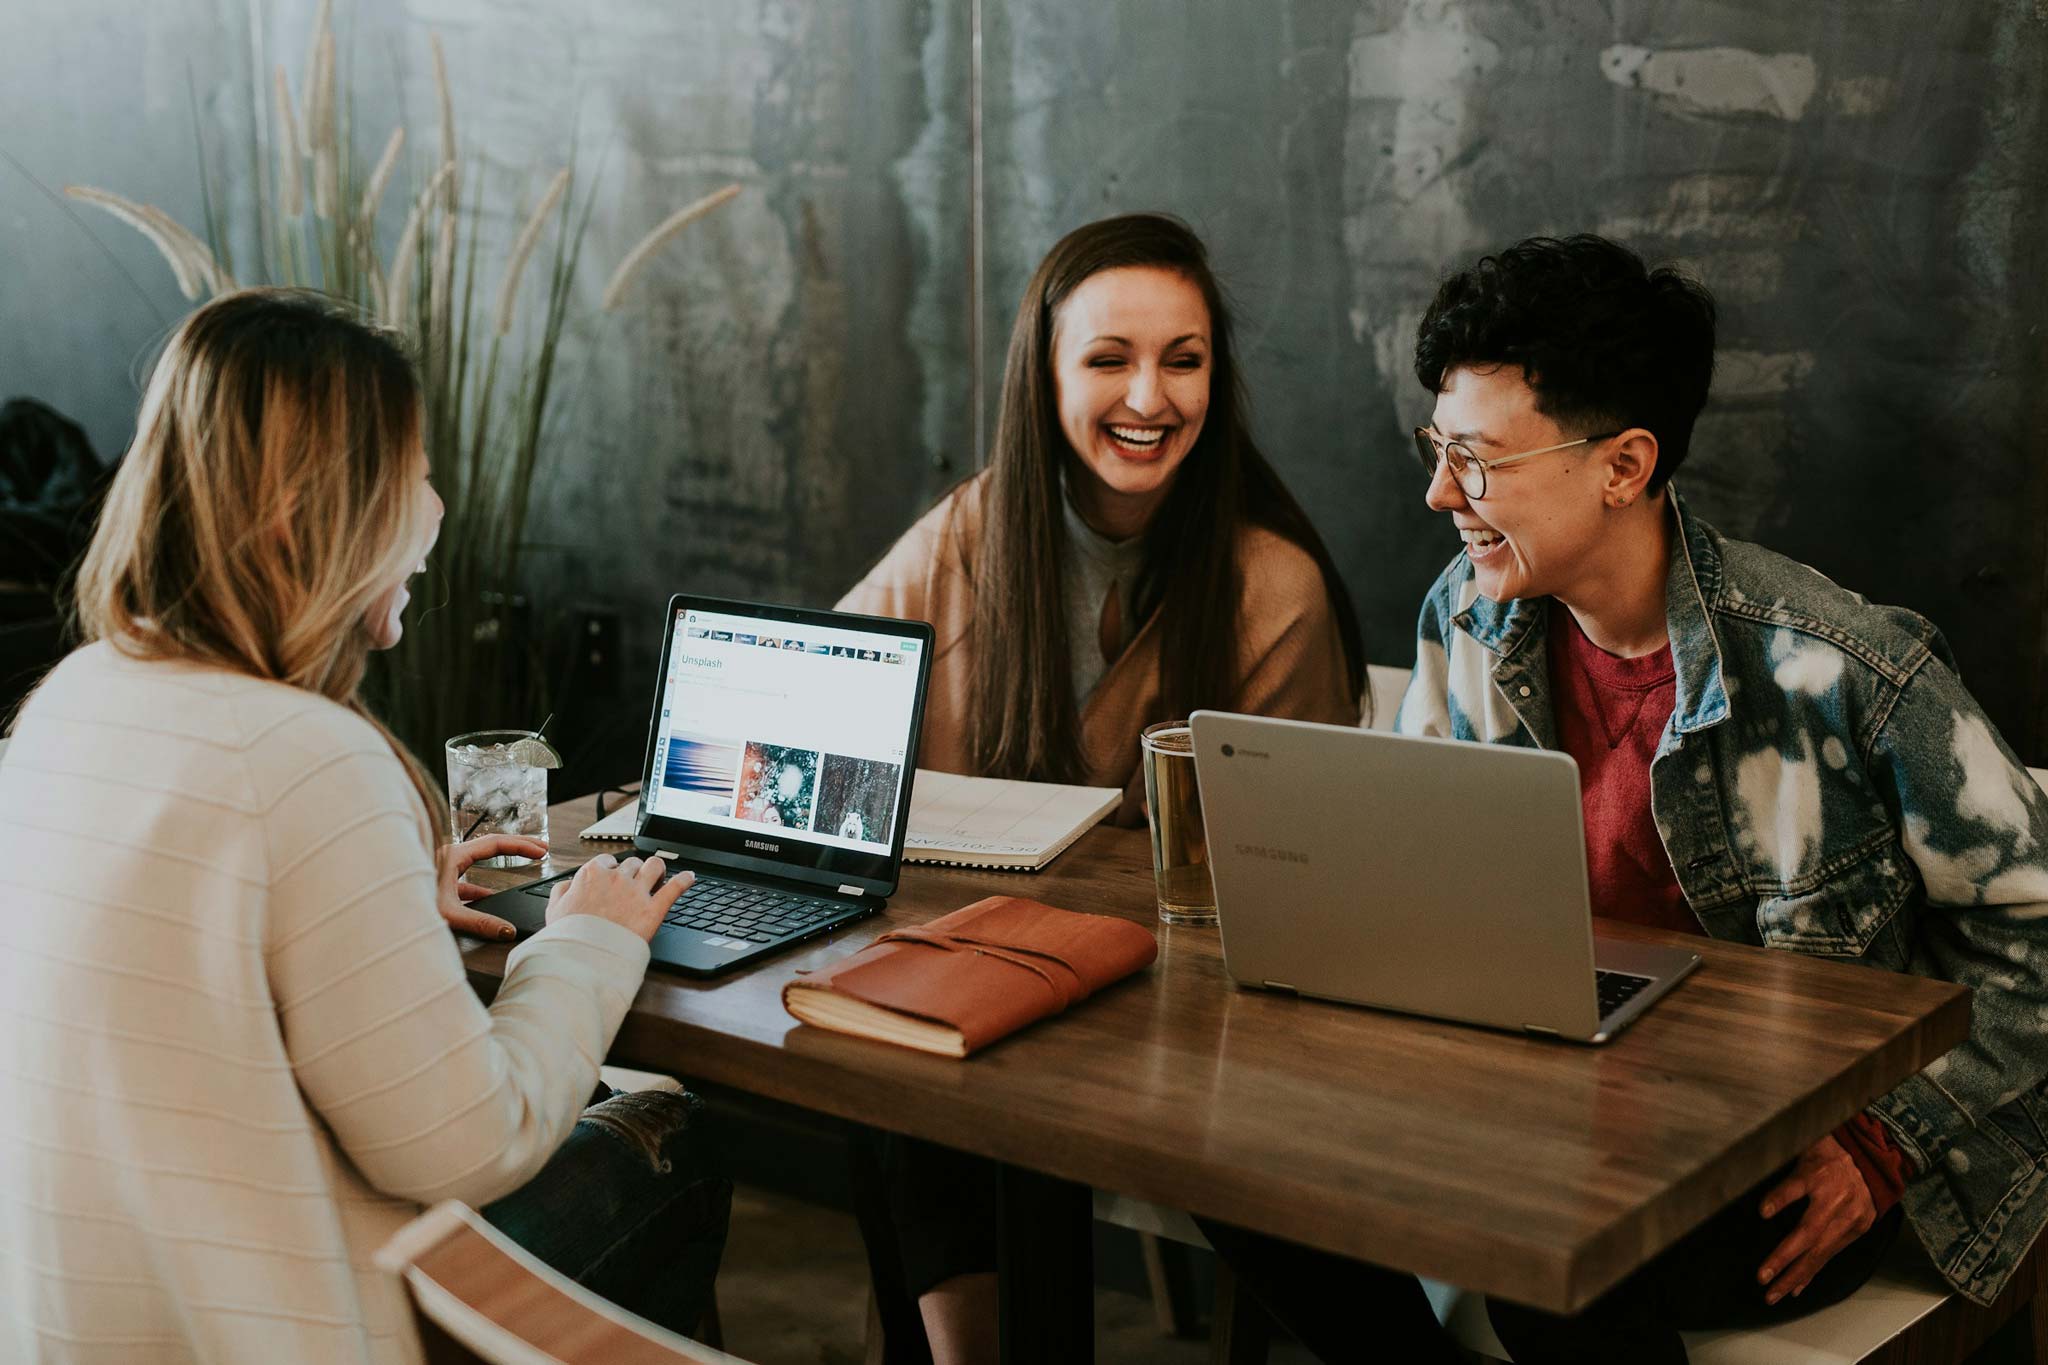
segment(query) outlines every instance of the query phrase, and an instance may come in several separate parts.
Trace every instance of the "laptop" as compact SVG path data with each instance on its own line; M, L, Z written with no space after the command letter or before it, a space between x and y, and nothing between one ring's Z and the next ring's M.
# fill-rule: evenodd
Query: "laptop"
M1353 728L1198 711L1191 724L1226 970L1243 985L1588 1043L1609 1041L1699 965L1698 955L1682 949L1601 938L1592 929L1576 763L1566 754L1490 744L1406 737Z
M932 628L925 623L678 594L669 603L644 761L639 821L632 853L666 861L664 880L683 869L697 873L697 883L674 904L651 943L652 961L690 975L718 975L876 912L898 886L932 651ZM511 921L522 938L544 927L548 896L574 870L477 901L474 906Z

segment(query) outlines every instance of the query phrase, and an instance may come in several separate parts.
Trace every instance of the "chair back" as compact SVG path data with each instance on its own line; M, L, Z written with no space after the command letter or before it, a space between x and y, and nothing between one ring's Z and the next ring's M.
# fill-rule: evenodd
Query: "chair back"
M1412 669L1378 665L1368 665L1367 716L1369 729L1390 733L1394 728L1394 720L1411 675Z
M434 1206L394 1235L376 1257L379 1269L399 1280L410 1304L425 1361L433 1365L742 1365L735 1357L674 1334L622 1310L546 1266L457 1200Z

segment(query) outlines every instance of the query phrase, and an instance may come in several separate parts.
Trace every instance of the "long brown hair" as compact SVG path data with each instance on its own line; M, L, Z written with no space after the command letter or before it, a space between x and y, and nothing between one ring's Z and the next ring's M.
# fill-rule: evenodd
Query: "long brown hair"
M1363 649L1357 615L1327 548L1251 437L1227 304L1200 239L1180 220L1159 214L1129 214L1092 223L1063 237L1040 264L1024 293L1010 340L999 417L983 493L980 549L973 570L980 622L971 673L970 752L979 770L997 776L1070 781L1082 777L1079 708L1073 693L1062 594L1065 529L1061 508L1063 466L1076 458L1060 426L1053 355L1059 308L1077 287L1101 270L1151 266L1178 273L1200 289L1210 317L1211 389L1206 421L1144 536L1145 556L1133 625L1158 607L1162 637L1161 714L1147 721L1182 717L1201 707L1229 707L1237 692L1242 568L1236 550L1244 526L1263 526L1302 548L1317 561L1339 627L1353 692L1363 686Z
M422 800L435 843L447 834L448 806L423 766L365 709L358 692L372 642L364 619L372 605L423 551L430 532L416 487L420 463L420 388L411 362L397 336L365 323L336 301L301 290L246 290L218 298L193 313L173 334L146 387L134 440L119 466L78 574L74 604L82 640L105 640L130 657L204 664L313 691L355 711L384 734Z

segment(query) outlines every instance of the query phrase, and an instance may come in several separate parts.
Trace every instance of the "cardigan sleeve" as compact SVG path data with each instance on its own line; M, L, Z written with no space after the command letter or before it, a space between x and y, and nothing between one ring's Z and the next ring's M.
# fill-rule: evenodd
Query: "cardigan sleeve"
M1290 542L1268 535L1264 543L1246 555L1246 584L1240 621L1245 634L1244 672L1235 705L1240 711L1263 716L1356 726L1360 722L1363 681L1352 682L1335 611L1319 565L1311 555Z
M647 965L648 946L627 928L588 916L567 916L513 951L497 998L487 1010L471 991L454 938L437 912L435 868L423 841L416 797L399 763L371 728L339 709L292 726L296 775L277 783L264 817L271 877L266 965L285 1050L305 1098L367 1181L384 1193L423 1202L456 1197L477 1206L508 1193L536 1173L572 1129Z
M838 611L911 620L924 620L928 564L906 562L912 558L906 552L907 534L868 574L844 594L834 607Z
M968 624L964 617L971 614L972 582L968 548L978 535L980 495L987 477L984 473L964 481L918 518L836 606L838 610L931 622L938 631L934 649L945 653L959 644Z

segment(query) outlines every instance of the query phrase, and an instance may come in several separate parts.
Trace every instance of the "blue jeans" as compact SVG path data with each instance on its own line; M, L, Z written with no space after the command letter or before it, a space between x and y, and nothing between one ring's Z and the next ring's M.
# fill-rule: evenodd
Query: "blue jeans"
M726 1238L732 1184L713 1170L698 1122L703 1102L685 1092L614 1092L587 1108L566 1142L527 1185L481 1209L484 1218L558 1272L621 1307L680 1335L695 1336L706 1312Z

